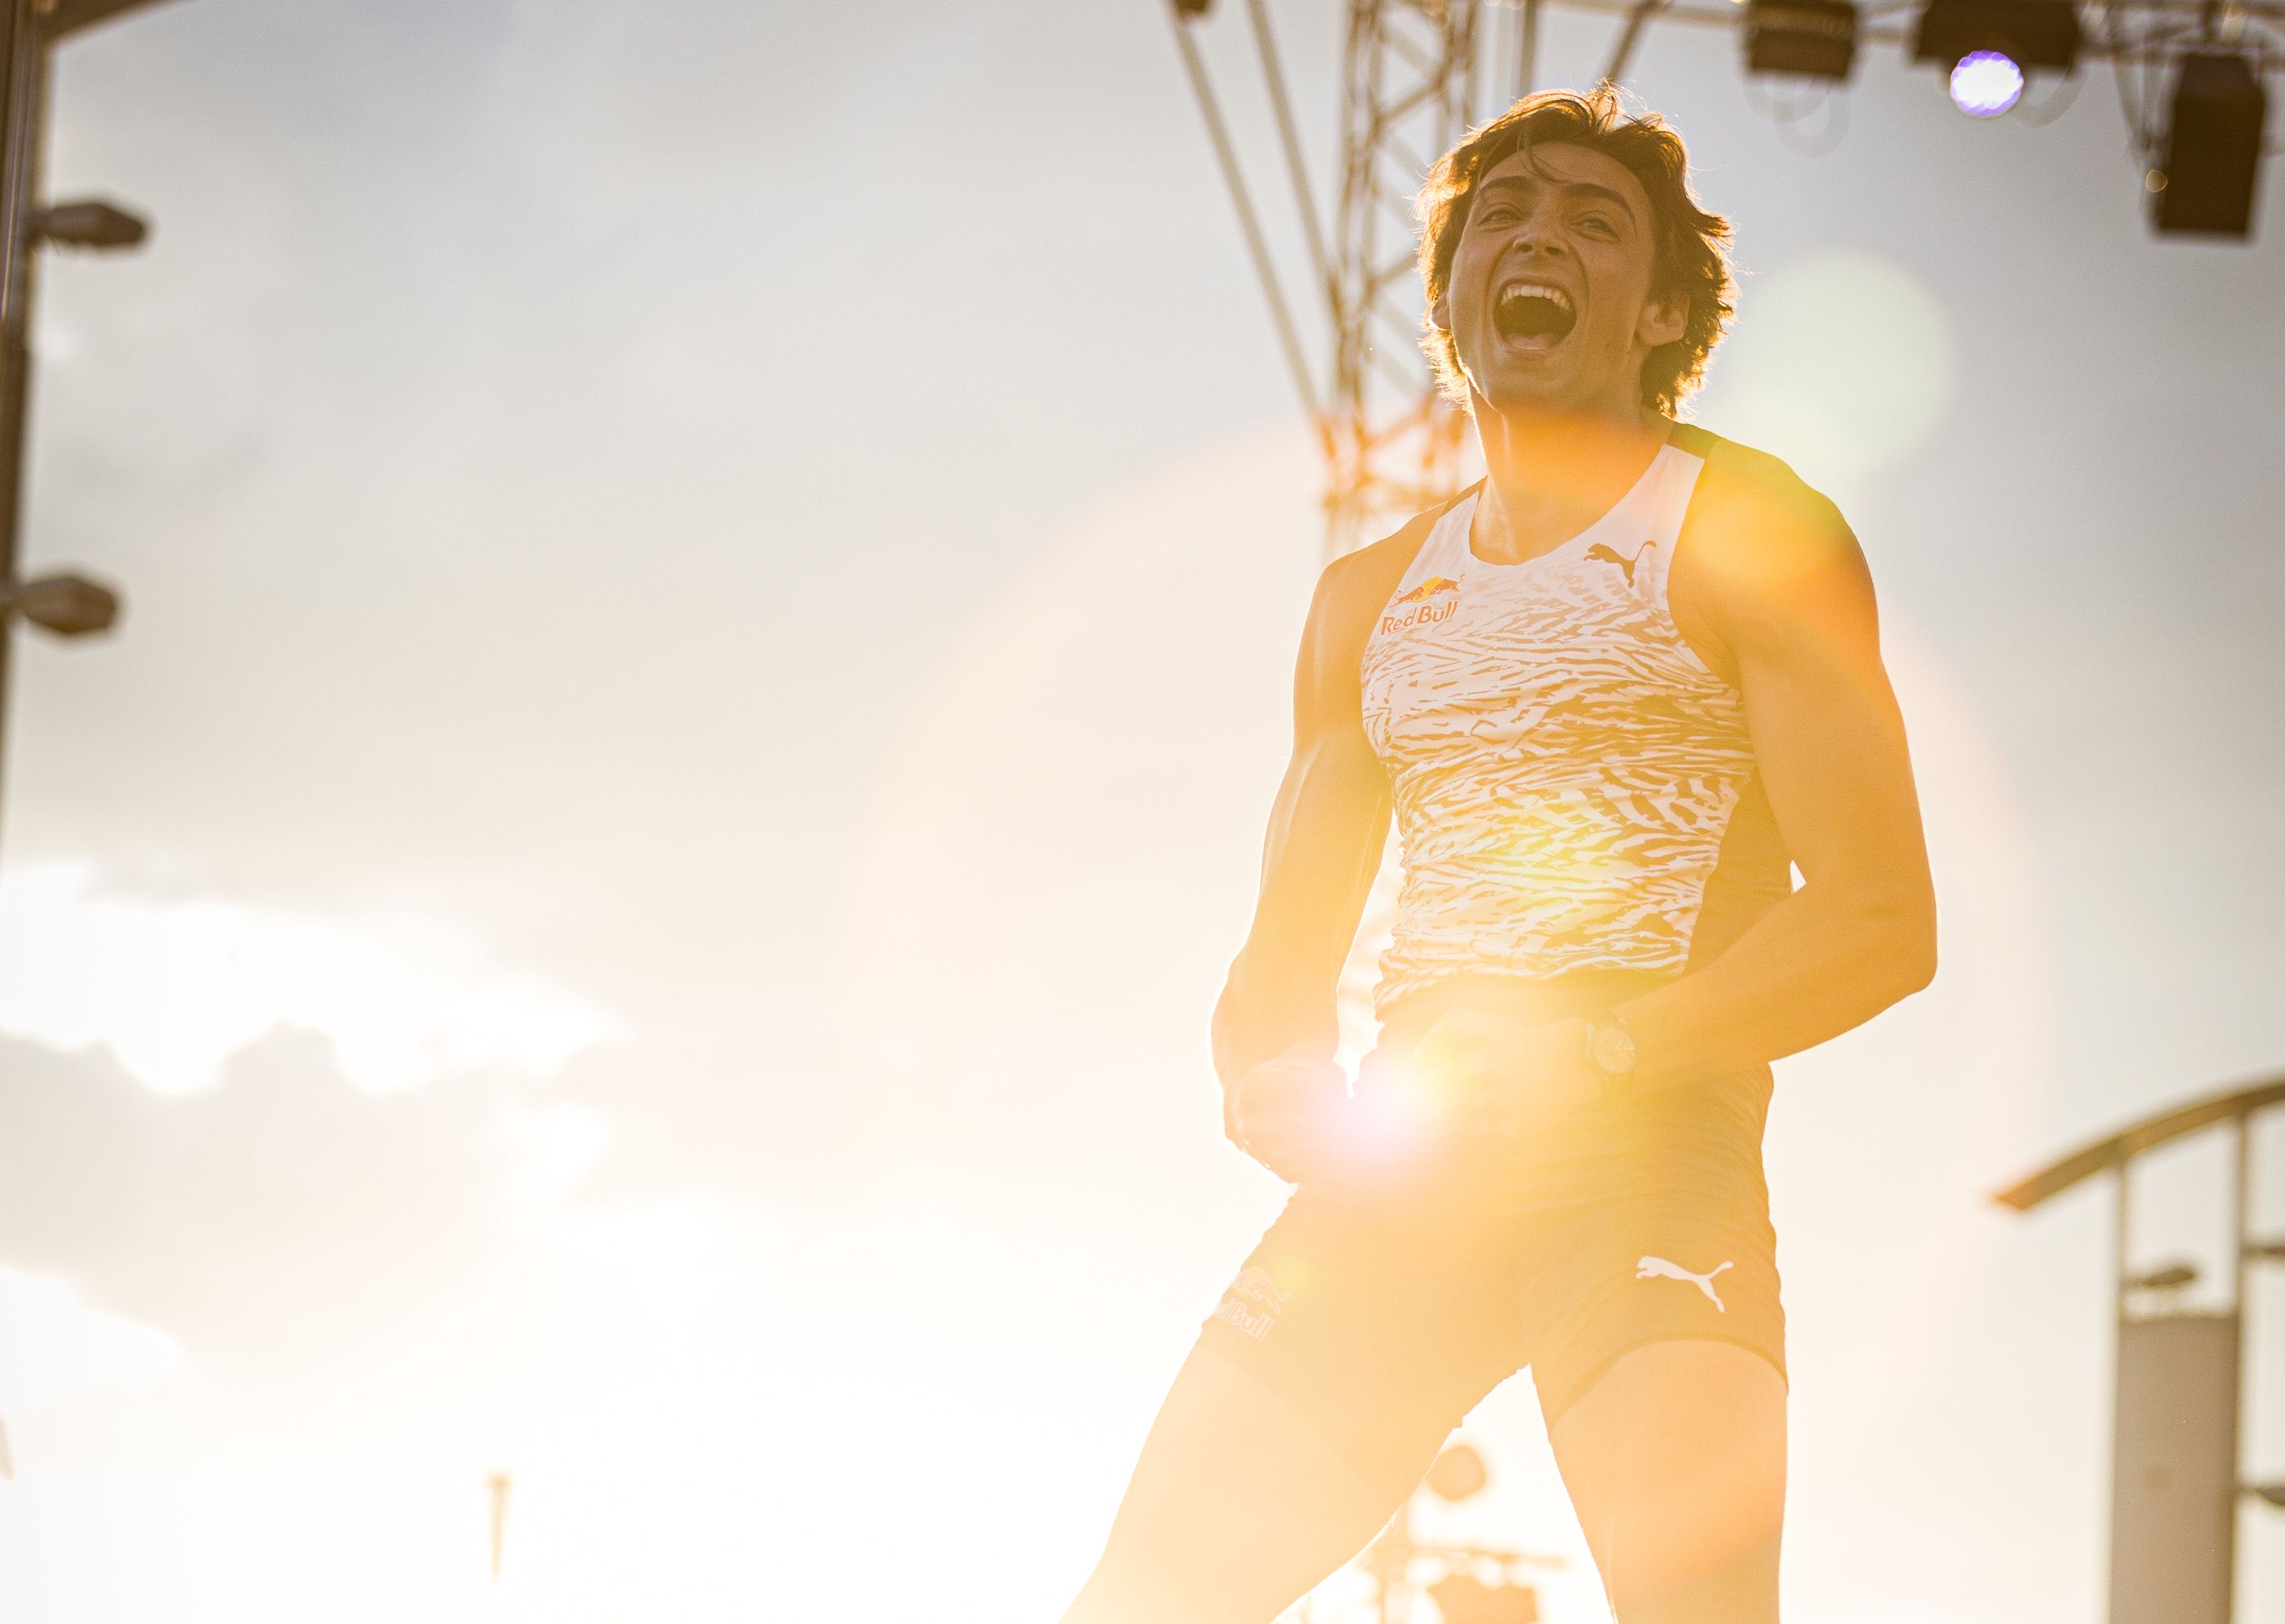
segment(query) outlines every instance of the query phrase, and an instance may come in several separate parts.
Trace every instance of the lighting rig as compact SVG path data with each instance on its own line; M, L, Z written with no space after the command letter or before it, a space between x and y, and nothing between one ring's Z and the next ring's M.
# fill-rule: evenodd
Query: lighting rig
M2190 233L2242 239L2252 234L2267 108L2265 78L2285 68L2285 4L2277 0L1741 0L1732 4L1671 4L1663 0L1519 0L1528 8L1544 4L1624 18L1624 29L1605 80L1618 82L1643 26L1653 20L1734 29L1747 75L1818 90L1846 84L1865 43L1899 45L1912 62L1943 74L1954 105L1967 115L1989 120L2016 110L2035 75L2068 80L2089 59L2111 62L2131 133L2131 155L2143 177L2152 228L2160 236Z
M2285 0L1346 0L1338 165L1327 209L1312 189L1272 29L1269 0L1166 0L1174 32L1301 400L1328 459L1328 552L1347 552L1387 519L1435 504L1459 484L1463 428L1416 350L1411 203L1428 161L1481 117L1533 88L1541 20L1550 7L1614 18L1620 27L1602 81L1622 83L1637 47L1653 24L1719 27L1737 35L1747 82L1774 86L1776 114L1797 122L1851 78L1866 46L1895 47L1912 65L1941 74L1959 110L1974 118L2041 117L2042 102L2024 98L2032 79L2068 82L2089 61L2111 64L2153 232L2243 241L2254 230L2267 120L2266 80L2285 67ZM1197 38L1219 8L1246 13L1308 256L1307 298L1289 302ZM1313 304L1331 340L1322 375L1310 358Z

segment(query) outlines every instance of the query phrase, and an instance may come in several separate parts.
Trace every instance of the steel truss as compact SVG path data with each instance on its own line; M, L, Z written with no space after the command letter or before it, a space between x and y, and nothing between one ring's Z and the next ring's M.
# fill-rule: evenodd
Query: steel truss
M1478 14L1490 9L1475 0L1351 0L1341 97L1342 165L1329 278L1334 368L1328 420L1328 549L1337 554L1372 538L1377 528L1444 499L1458 482L1465 415L1443 396L1420 349L1415 199L1426 170L1475 121Z

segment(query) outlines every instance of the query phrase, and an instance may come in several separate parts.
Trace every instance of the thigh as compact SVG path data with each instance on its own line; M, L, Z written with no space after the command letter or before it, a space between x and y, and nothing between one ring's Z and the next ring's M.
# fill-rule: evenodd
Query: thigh
M1555 1453L1620 1624L1777 1624L1779 1565L1786 1480L1786 1383L1766 1357L1731 1342L1679 1340L1649 1343L1622 1354L1550 1427Z
M1364 1546L1396 1509L1385 1491L1366 1481L1315 1429L1257 1376L1202 1340L1186 1361L1153 1424L1097 1568L1064 1618L1064 1624L1267 1624Z
M1264 1624L1364 1546L1412 1491L1448 1435L1476 1401L1521 1362L1512 1256L1485 1246L1464 1216L1425 1202L1367 1200L1329 1187L1303 1187L1253 1251L1207 1320L1150 1432L1100 1565L1065 1624Z

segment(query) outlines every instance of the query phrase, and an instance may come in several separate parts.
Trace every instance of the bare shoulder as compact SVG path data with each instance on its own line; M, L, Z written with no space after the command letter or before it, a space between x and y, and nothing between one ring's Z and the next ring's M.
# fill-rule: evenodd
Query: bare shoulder
M1744 641L1809 619L1829 623L1835 618L1870 624L1873 609L1872 579L1861 546L1836 505L1774 455L1692 428L1686 443L1705 460L1676 552L1671 596L1675 615L1694 643L1701 634L1732 654Z
M1856 572L1864 569L1862 548L1836 505L1777 456L1700 431L1692 431L1705 463L1684 530L1684 539L1703 555L1703 561L1755 578L1768 575L1775 578L1840 568Z
M1307 637L1313 664L1322 679L1355 680L1365 643L1378 618L1448 505L1417 515L1393 534L1332 560L1321 573L1311 610Z
M1449 504L1417 514L1395 532L1332 560L1321 576L1320 595L1343 609L1361 612L1368 620L1384 604L1418 553L1434 523L1449 509Z

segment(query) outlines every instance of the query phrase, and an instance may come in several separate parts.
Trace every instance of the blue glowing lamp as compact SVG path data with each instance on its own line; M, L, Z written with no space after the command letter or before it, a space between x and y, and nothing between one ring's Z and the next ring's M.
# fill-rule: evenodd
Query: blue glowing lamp
M1949 77L1950 98L1960 111L1976 118L1990 118L2003 114L2017 104L2024 87L2024 75L2022 67L2009 56L1998 51L1982 50L1968 52L1958 60Z

